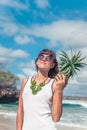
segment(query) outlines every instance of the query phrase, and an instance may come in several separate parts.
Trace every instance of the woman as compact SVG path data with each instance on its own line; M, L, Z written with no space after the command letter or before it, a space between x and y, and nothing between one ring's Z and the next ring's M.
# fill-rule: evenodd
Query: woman
M63 89L66 85L66 78L64 74L58 73L58 65L55 53L52 51L48 49L45 49L41 51L37 58L35 62L37 70L37 74L34 76L28 78L24 78L22 82L22 86L20 92L19 102L18 107L16 125L16 130L56 130L55 123L55 122L59 121L62 113L62 101Z

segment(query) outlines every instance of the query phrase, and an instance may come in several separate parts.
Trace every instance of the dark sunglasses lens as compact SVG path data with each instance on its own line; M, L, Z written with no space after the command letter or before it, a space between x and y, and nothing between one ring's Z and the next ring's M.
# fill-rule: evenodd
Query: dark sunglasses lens
M52 59L52 57L51 56L47 56L46 59L47 61L51 61Z
M52 60L52 56L45 56L42 54L40 55L39 55L38 59L43 60L45 57L45 60L50 61Z
M44 57L44 55L39 55L38 59L39 58L41 61Z

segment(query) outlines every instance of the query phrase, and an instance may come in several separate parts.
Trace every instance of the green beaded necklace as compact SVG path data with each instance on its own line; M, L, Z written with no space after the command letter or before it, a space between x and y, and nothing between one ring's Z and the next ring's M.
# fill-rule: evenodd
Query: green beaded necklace
M36 85L36 81L35 80L31 81L30 89L32 90L32 94L34 95L38 93L36 92L38 92L43 89L41 88L46 85L45 84L45 83L48 78L46 78L44 82L42 82L38 85Z

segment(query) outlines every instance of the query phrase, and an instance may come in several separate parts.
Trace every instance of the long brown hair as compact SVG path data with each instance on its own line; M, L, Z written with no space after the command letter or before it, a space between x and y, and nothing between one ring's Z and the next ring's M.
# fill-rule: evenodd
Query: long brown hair
M57 74L59 71L58 66L58 62L55 54L52 50L46 49L44 49L41 51L40 52L36 60L35 61L35 65L37 61L40 54L46 54L52 56L53 61L55 64L55 66L49 70L48 76L51 78L54 78ZM37 64L36 67L38 70Z

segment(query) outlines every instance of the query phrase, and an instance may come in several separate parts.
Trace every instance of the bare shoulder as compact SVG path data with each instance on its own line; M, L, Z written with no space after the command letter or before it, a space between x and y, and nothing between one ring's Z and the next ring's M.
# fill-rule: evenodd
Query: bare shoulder
M26 78L23 78L20 91L23 92L26 82L27 84L28 77L24 77Z
M28 78L29 77L25 77L24 79L23 77L22 84L25 84L27 82Z

